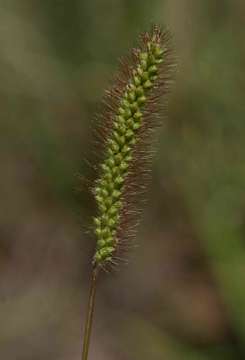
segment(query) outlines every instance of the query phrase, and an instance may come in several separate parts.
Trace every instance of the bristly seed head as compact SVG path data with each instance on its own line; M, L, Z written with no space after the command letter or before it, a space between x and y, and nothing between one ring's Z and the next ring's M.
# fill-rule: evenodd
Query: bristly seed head
M94 219L94 232L97 238L97 244L93 262L95 266L104 266L112 262L116 252L122 241L123 234L127 232L125 219L127 214L131 209L127 198L130 184L132 188L135 183L134 175L144 170L144 161L142 168L136 168L137 159L147 153L149 130L155 127L151 115L159 112L158 101L161 95L166 93L170 77L172 62L167 34L162 32L159 27L155 26L150 33L143 34L139 48L133 50L131 64L122 64L122 74L118 78L118 83L107 96L106 101L109 110L105 115L107 123L101 125L108 128L104 139L105 145L104 158L100 166L99 177L96 181L93 191L97 207L97 215ZM136 155L141 145L141 149Z

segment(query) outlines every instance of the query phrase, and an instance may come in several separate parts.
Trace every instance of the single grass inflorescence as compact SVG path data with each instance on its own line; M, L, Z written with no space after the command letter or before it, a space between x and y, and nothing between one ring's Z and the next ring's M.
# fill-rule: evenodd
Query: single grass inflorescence
M147 161L150 156L151 133L161 122L159 117L160 111L159 99L168 89L172 65L171 52L169 46L169 37L167 33L162 31L158 26L153 26L151 33L146 33L141 36L140 45L132 51L131 58L121 63L121 71L112 90L108 91L105 98L106 107L102 121L101 132L104 144L103 158L99 168L98 177L93 188L93 192L97 209L97 214L94 218L94 230L97 240L95 254L93 260L94 267L104 267L115 262L117 252L129 232L129 215L134 213L132 195L145 186L142 180L147 169Z

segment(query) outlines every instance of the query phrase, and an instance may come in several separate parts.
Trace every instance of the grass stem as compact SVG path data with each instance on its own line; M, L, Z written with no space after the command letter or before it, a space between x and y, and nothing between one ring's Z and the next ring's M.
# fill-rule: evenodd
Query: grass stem
M88 304L86 314L85 326L84 331L83 343L82 356L82 360L86 360L88 359L88 355L90 342L92 326L94 310L95 301L96 289L97 282L98 272L99 271L97 267L95 267L92 272L92 273L89 296Z

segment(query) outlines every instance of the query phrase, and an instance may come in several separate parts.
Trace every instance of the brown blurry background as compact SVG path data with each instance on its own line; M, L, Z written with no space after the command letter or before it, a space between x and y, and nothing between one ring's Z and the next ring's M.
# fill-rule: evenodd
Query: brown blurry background
M136 242L139 246L131 252L128 266L121 266L120 271L102 277L99 285L90 358L96 360L187 360L245 359L245 154L244 147L245 125L245 51L244 40L245 2L241 0L150 0L41 0L0 0L0 279L0 360L80 360L82 327L87 299L90 262L95 243L84 229L92 210L86 192L80 192L78 174L86 178L89 174L84 161L92 151L91 123L102 95L117 67L117 59L133 45L138 33L149 28L154 21L167 26L172 30L179 60L179 71L170 103L169 115L159 137L158 154L153 167L153 178L143 219Z

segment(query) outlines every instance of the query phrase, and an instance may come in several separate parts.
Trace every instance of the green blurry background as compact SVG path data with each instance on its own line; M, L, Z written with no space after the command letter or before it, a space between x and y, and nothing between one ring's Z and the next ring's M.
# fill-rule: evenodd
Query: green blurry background
M0 358L7 360L80 360L82 326L87 299L90 263L95 241L83 230L91 213L91 206L86 192L79 191L80 183L77 173L86 178L90 173L83 159L89 157L92 150L91 124L101 98L117 67L117 59L133 45L139 32L148 29L153 22L167 25L172 31L179 62L179 70L170 103L169 115L159 136L158 155L153 167L153 179L148 195L149 199L137 239L138 248L132 250L127 267L122 266L118 272L104 276L100 281L90 359L103 360L165 360L245 359L245 154L244 147L245 125L244 121L245 59L244 35L245 5L244 0L150 0L41 0L0 0L0 282Z

